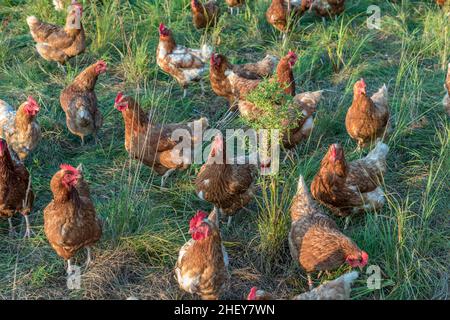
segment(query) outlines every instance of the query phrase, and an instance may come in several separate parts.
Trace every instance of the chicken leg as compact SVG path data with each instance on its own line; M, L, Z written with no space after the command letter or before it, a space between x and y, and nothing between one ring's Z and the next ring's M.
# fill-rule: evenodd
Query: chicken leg
M31 223L30 225L28 214L26 215L24 215L26 227L26 232L25 230L24 238L26 238L30 239L32 234L34 234L34 233L31 229Z
M62 64L58 63L58 67L60 68L64 75L68 75L67 74L66 68Z
M232 219L232 216L230 216L228 217L227 228L230 228Z
M220 220L219 215L220 217L220 212L221 210L217 207L215 205L213 210L216 212L216 224L218 228L220 225Z
M165 172L161 179L161 187L164 187L166 179L168 178L171 173L175 171L175 169L169 169L169 170Z
M72 274L74 271L72 264L71 259L68 259L67 261L68 265L67 269L67 273L69 276L72 275Z
M15 230L15 229L12 222L12 218L8 218L9 228L9 233L10 237L14 237L16 233Z
M312 290L314 288L313 283L311 276L311 275L309 272L307 275L309 290Z
M91 249L90 247L86 247L87 252L87 256L85 264L85 269L87 269L91 263L92 262L91 255Z

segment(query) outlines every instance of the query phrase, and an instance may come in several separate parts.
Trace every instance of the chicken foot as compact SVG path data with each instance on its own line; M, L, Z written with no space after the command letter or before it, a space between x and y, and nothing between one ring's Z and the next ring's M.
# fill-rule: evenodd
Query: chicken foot
M34 233L31 229L31 225L30 223L28 214L24 215L26 227L26 232L25 230L24 238L26 238L30 239L32 234L33 236L34 234Z
M72 275L72 274L74 271L72 264L71 259L68 259L67 262L68 263L67 270L67 275L70 275L68 276Z
M91 255L91 249L90 247L86 247L87 253L87 257L85 263L85 269L87 269L91 263L92 262Z

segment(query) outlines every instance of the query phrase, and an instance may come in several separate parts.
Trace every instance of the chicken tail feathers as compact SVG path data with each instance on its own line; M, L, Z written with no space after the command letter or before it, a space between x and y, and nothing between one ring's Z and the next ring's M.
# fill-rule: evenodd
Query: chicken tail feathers
M389 151L389 146L381 141L379 138L374 148L368 153L367 158L377 159L380 160L385 161L388 153Z
M204 44L201 49L201 58L205 64L209 60L212 54L213 50L212 46L208 45L209 44Z
M296 221L302 216L304 216L313 211L315 207L314 201L312 198L305 181L302 175L300 174L298 182L296 195L293 203L291 209L291 218L292 222Z
M296 95L294 98L295 103L303 108L305 108L311 112L309 113L311 113L317 109L317 105L320 101L322 97L323 91L324 90L317 90L319 91L304 92Z
M33 16L28 16L26 20L27 23L30 29L32 29L35 25L40 23L39 19L37 17Z
M79 120L79 125L82 127L87 127L91 125L92 123L92 117L89 111L85 106L80 106L77 112L77 116Z
M386 84L384 84L377 92L372 95L371 99L378 108L387 108L388 102L388 90Z

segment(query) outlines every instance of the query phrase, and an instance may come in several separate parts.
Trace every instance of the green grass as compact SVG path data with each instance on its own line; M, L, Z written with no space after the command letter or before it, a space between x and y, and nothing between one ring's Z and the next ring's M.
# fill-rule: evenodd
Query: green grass
M211 206L196 197L192 182L200 166L196 165L169 178L167 191L159 188L160 179L146 167L130 159L123 146L124 133L122 116L112 107L118 90L136 96L158 122L177 122L207 116L213 127L228 128L242 127L242 122L236 117L221 121L227 114L226 101L209 90L202 98L199 86L193 85L186 100L181 99L182 91L172 78L159 70L155 60L158 24L163 21L172 29L178 42L195 48L206 42L211 43L234 63L254 61L268 53L281 55L292 49L300 56L295 68L297 91L325 89L324 96L318 107L313 134L307 141L298 146L293 160L282 163L279 174L258 179L259 191L247 210L236 216L230 229L223 228L223 238L230 256L231 286L224 298L243 298L254 284L283 299L306 290L305 276L290 257L287 242L289 227L289 209L299 173L310 183L329 144L339 141L344 145L349 160L362 156L345 131L344 118L352 99L352 87L355 80L364 76L369 92L373 92L384 83L388 84L394 130L389 140L388 172L384 180L388 202L382 211L354 218L345 232L370 254L370 263L380 266L383 278L381 290L368 290L365 284L368 275L362 274L353 291L354 299L448 299L449 230L448 217L449 211L450 127L449 120L442 107L444 68L449 60L449 19L432 1L375 1L381 7L382 23L381 30L369 30L366 26L366 9L374 0L348 0L345 14L325 24L311 13L302 18L284 43L279 33L266 23L264 16L269 1L260 0L250 1L240 16L221 15L218 26L207 32L197 31L192 26L188 0L84 1L84 23L88 41L86 53L71 60L64 75L54 63L46 62L37 55L25 19L32 14L52 23L64 23L65 15L53 10L49 0L0 0L0 98L17 106L30 94L42 105L39 119L43 132L43 140L26 163L31 173L37 198L31 219L36 236L30 240L9 237L7 220L0 220L0 299L69 298L125 298L131 294L143 298L166 299L192 298L179 290L172 272L180 246L188 239L188 221L197 209L210 210ZM48 245L43 230L42 210L52 198L48 183L62 162L83 163L98 213L105 222L103 239L94 249L94 265L84 273L82 290L69 291L66 287L63 262ZM105 123L99 134L101 143L96 146L91 138L83 148L78 139L68 132L59 102L60 91L82 69L99 58L109 63L109 71L100 77L96 90ZM328 280L346 271L344 267L315 282ZM17 217L14 222L23 231L23 222ZM82 263L85 253L79 253L77 262Z

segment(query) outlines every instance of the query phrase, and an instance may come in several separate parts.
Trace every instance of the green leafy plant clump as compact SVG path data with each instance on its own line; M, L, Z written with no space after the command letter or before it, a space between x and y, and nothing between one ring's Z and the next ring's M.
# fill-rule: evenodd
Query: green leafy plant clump
M246 123L255 130L262 129L277 129L283 132L286 130L296 127L297 121L291 121L294 120L299 120L302 116L301 110L295 107L293 97L285 93L283 88L280 85L276 79L266 79L261 82L257 88L248 94L245 100L255 105L255 106L259 112L257 116L252 119L245 119Z

